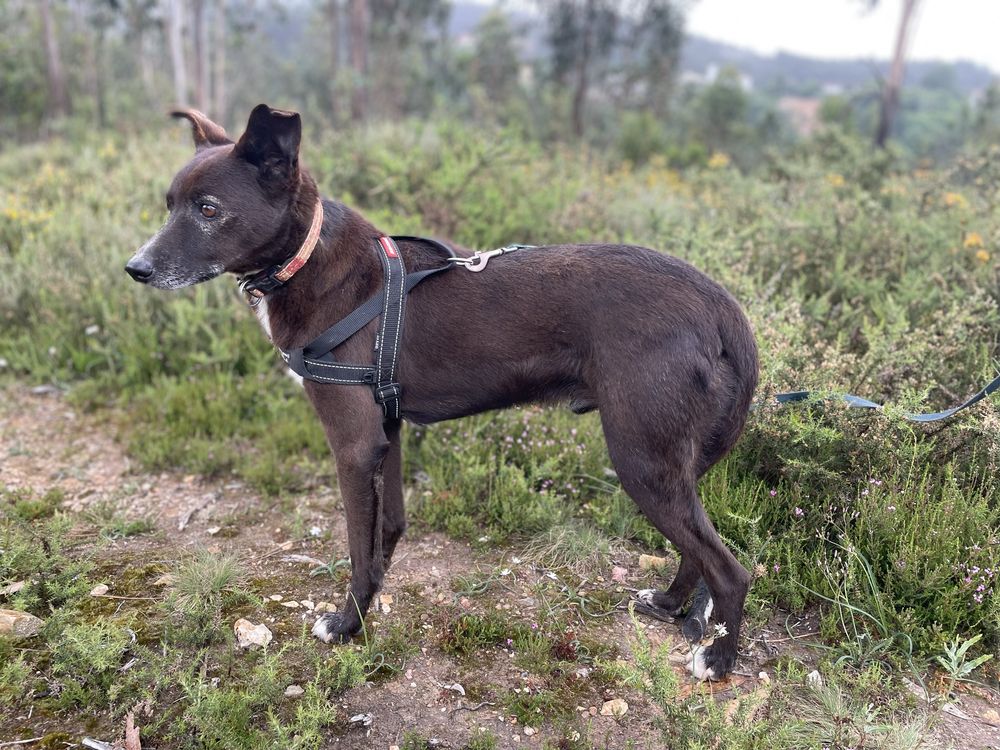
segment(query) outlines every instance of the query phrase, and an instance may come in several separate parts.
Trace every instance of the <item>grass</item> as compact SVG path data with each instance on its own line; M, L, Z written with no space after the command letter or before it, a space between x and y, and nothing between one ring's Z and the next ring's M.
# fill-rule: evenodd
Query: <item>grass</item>
M632 646L641 674L624 670L589 631L615 612L622 594L609 583L612 565L637 551L668 554L664 541L621 491L605 453L598 415L529 407L404 432L413 532L438 531L503 558L456 583L455 598L495 607L511 583L501 572L518 556L540 580L525 588L545 618L513 617L508 610L461 611L449 602L426 617L371 630L360 648L317 652L303 633L287 653L306 692L294 707L273 701L293 675L276 667L271 652L236 661L228 651L231 614L261 614L258 587L250 585L237 560L197 553L186 559L164 601L138 608L142 624L87 594L109 572L121 571L101 546L150 534L151 523L98 507L82 518L65 514L59 492L5 491L0 498L0 587L23 580L26 586L4 602L47 619L37 652L0 642L0 696L17 705L25 680L37 695L49 679L76 686L43 703L64 718L69 705L91 705L116 718L146 695L173 707L150 723L151 737L188 746L322 746L341 720L326 710L354 685L395 679L420 642L463 667L485 658L510 657L542 683L538 693L491 696L527 718L540 701L562 706L572 694L559 670L587 663L612 684L640 692L656 705L662 725L683 739L713 734L737 747L866 742L881 748L910 737L906 715L864 712L871 690L857 675L896 674L942 666L957 679L996 680L1000 635L1000 487L1000 410L991 399L943 425L914 425L901 413L950 406L991 378L997 366L1000 290L1000 168L996 150L965 155L954 163L917 170L831 129L751 175L723 165L676 172L655 158L641 168L604 154L542 149L510 133L475 133L455 124L314 135L304 156L326 194L343 199L390 231L443 233L472 246L602 240L640 243L682 256L726 285L748 310L762 350L761 388L742 441L700 484L702 499L721 534L754 576L747 619L758 624L776 607L819 612L826 663L841 675L829 691L800 700L775 688L766 698L770 716L756 719L749 698L730 716L702 696L685 696L654 647ZM222 280L170 295L138 287L120 272L122 262L159 224L167 179L190 156L186 138L101 136L0 151L0 382L67 387L72 405L103 412L140 471L181 471L242 483L291 507L334 479L322 431L230 285ZM856 393L891 405L874 414L820 399L779 409L768 395L797 388ZM565 748L592 745L586 730L576 725L562 737ZM316 579L342 585L347 569L333 563ZM123 586L148 589L151 576L134 574ZM81 523L104 541L82 544ZM144 665L118 673L134 657Z

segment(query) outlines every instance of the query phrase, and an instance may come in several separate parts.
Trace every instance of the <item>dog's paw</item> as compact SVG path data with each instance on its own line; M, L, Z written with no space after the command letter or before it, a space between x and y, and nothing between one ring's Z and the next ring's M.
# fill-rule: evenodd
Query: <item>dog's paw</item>
M675 617L681 614L683 610L683 602L679 602L673 597L669 596L666 592L654 589L643 589L636 592L635 597L638 602L652 608L659 610L661 615L667 617Z
M325 643L344 643L348 641L356 630L351 628L345 621L342 615L338 613L324 613L316 621L312 629L312 634L317 638Z
M653 600L655 594L657 593L655 589L642 589L637 592L636 595L637 600L649 606L655 606Z
M721 649L717 649L713 646L706 647L696 647L692 649L691 656L687 664L693 676L700 681L708 680L713 681L721 680L730 673L735 665L736 656Z
M682 625L682 633L689 642L694 643L700 642L706 635L708 628L708 622L714 608L714 602L710 596L706 598L698 597L697 596Z

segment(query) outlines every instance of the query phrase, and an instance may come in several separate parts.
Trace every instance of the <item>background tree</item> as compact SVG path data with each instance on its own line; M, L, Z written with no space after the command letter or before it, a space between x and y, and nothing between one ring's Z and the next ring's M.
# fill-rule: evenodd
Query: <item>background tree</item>
M900 94L905 73L906 56L919 0L902 0L901 14L889 74L883 86L879 120L875 136L875 143L880 149L884 147L891 132L899 108ZM872 0L872 5L877 4L878 0Z
M615 48L619 21L618 4L609 0L554 0L541 4L546 10L547 28L546 39L551 51L552 76L558 88L572 88L570 121L573 134L578 138L584 135L585 116L588 94L592 85L602 83L607 72L607 64Z
M63 70L61 48L57 26L50 0L39 0L38 5L43 36L43 44L45 51L46 69L50 112L53 117L61 117L69 115L71 110L71 104L65 76Z

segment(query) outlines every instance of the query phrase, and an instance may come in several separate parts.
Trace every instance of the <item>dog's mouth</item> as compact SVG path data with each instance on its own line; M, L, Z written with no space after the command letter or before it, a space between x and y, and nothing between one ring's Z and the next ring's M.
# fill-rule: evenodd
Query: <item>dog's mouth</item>
M125 265L125 270L135 281L155 288L169 290L182 288L204 282L215 278L222 274L225 270L221 264L211 264L207 267L199 270L178 267L171 264L163 267L157 267L144 258L134 257Z

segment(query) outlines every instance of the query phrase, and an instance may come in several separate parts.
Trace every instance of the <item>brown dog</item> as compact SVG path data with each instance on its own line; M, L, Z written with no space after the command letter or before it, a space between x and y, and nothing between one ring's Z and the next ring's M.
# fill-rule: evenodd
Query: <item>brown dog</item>
M431 277L408 295L398 369L403 417L415 423L430 423L527 402L568 402L576 413L599 409L610 457L625 491L682 555L678 573L668 590L642 592L646 610L678 615L701 578L712 594L708 606L729 632L698 654L691 667L697 677L720 678L734 667L749 575L722 543L697 497L697 478L729 451L743 428L757 380L757 351L751 328L736 302L724 289L683 261L646 249L616 245L539 247L493 260L482 274L457 269ZM176 113L192 122L197 154L175 177L166 196L169 219L125 266L134 279L158 288L180 288L226 273L245 275L288 261L302 248L317 211L318 187L298 162L301 127L299 115L259 105L251 114L245 134L234 145L222 128L195 110ZM304 388L321 421L335 457L347 520L352 571L350 593L342 613L321 615L312 632L324 640L346 640L357 632L405 526L398 420L385 419L369 388L307 381ZM288 282L267 295L256 309L273 344L284 350L301 348L381 289L383 273L375 242L381 233L354 211L337 202L323 200L321 230L311 258ZM338 361L370 363L378 324L377 318L335 350ZM399 247L409 271L441 265L443 257L420 241L401 241Z

